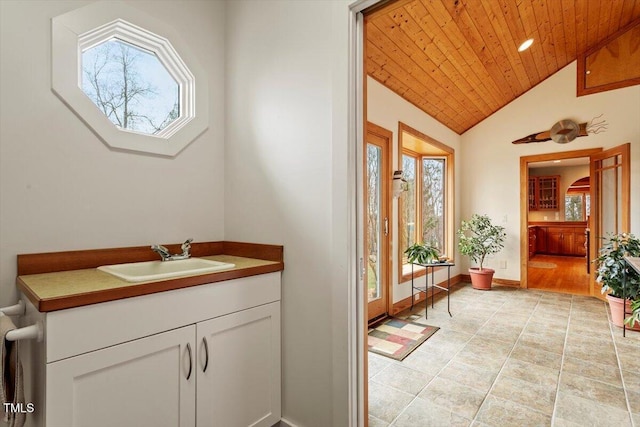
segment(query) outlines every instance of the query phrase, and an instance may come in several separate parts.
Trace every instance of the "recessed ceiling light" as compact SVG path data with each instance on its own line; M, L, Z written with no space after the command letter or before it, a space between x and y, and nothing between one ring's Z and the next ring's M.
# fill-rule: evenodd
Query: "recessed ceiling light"
M519 52L522 52L530 47L533 43L534 39L532 38L527 40L520 45L518 49Z
M554 160L553 163L559 163L562 161L560 160Z

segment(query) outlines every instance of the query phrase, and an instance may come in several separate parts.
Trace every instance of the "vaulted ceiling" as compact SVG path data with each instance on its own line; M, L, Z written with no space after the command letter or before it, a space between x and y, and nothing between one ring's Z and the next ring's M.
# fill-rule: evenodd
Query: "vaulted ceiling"
M457 133L461 134L562 68L576 60L577 56L640 17L640 0L396 0L366 15L365 39L366 73ZM523 53L517 51L520 44L530 38L534 39L533 45Z

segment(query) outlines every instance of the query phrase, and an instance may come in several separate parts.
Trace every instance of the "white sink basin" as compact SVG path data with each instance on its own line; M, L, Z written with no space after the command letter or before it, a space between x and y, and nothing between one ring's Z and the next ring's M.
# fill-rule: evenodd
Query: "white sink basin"
M150 281L184 276L204 274L234 268L235 264L197 258L188 258L190 259L167 261L152 261L101 266L97 269L129 282L137 282Z

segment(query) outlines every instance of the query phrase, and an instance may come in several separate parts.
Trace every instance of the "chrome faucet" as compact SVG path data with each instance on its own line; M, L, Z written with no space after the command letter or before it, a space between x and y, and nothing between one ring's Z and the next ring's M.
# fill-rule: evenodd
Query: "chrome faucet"
M192 238L189 238L181 245L182 253L178 254L171 255L168 249L161 245L152 245L151 249L156 252L160 255L162 261L182 260L190 258L190 253Z

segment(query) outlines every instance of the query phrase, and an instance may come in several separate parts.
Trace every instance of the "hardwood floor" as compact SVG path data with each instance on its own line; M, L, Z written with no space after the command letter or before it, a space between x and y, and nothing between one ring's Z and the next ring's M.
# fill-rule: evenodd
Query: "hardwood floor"
M589 276L586 270L586 261L584 257L557 256L547 255L536 255L529 260L528 277L528 288L533 289L577 295L589 295Z

